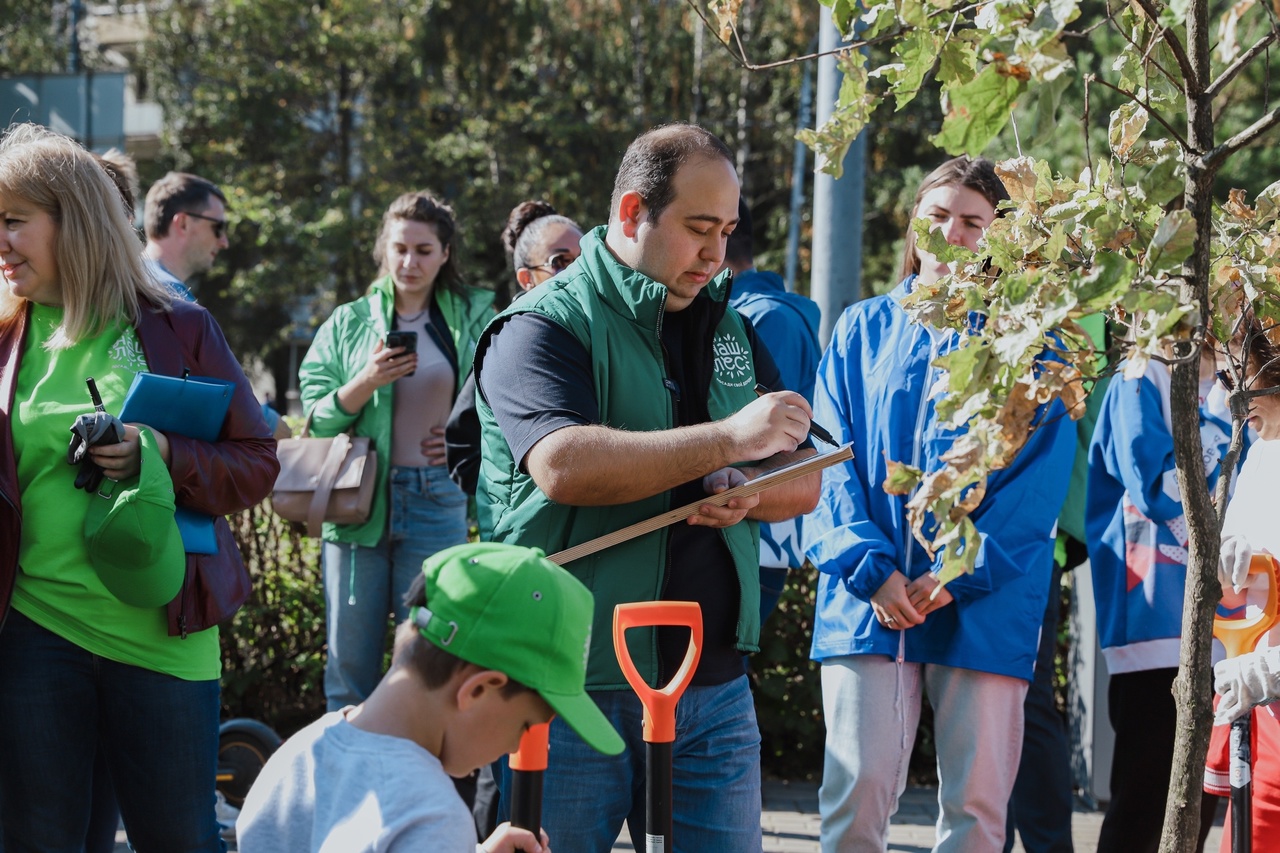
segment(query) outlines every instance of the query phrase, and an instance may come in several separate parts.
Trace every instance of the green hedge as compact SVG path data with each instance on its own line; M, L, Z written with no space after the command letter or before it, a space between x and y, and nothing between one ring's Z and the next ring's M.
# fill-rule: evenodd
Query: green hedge
M323 677L325 648L324 603L318 541L302 537L300 527L277 518L265 503L229 519L255 584L250 601L221 632L223 659L222 695L224 716L258 718L286 737L325 712ZM777 609L767 622L761 636L761 652L750 659L751 678L762 737L762 770L768 776L789 779L819 778L824 738L819 667L807 657L811 643L817 571L806 569L792 572ZM936 782L930 711L925 707L911 764L911 775L916 782ZM1065 622L1059 637L1058 688L1065 695L1065 662L1068 645ZM1069 608L1070 585L1063 584L1063 613Z

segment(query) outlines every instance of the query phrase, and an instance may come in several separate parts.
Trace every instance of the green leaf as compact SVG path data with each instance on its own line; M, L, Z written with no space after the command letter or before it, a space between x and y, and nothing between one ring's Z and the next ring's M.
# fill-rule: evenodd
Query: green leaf
M909 465L888 460L887 465L887 474L882 488L886 493L896 495L907 495L915 488L923 475L922 471Z
M846 39L851 37L854 32L854 22L860 11L856 0L835 0L831 5L833 22L838 32Z
M837 178L842 177L843 161L850 145L867 123L875 103L875 97L867 92L868 74L862 54L856 51L848 51L840 55L838 62L844 75L835 109L820 129L800 131L795 137L814 150L818 157L818 169Z
M975 256L966 247L949 244L940 230L933 227L933 223L927 217L918 217L912 221L911 226L915 232L917 240L917 248L935 256L939 260L946 263L971 259Z
M976 44L974 40L965 36L977 35L972 33L962 33L946 39L941 48L936 78L944 88L961 85L970 82L976 76L978 61Z
M975 526L967 515L958 522L953 530L935 540L934 545L942 548L939 567L935 573L940 584L944 585L953 579L973 572L982 541Z
M924 29L928 24L928 9L923 0L898 0L898 16L905 25Z
M946 91L950 106L941 131L930 140L952 155L965 153L975 156L980 154L1009 121L1012 107L1027 85L1014 77L999 73L997 63L988 63L973 81Z
M1132 103L1126 103L1111 113L1108 135L1109 144L1116 157L1123 161L1127 159L1130 152L1139 141L1148 123L1148 113L1142 106Z
M1061 130L1058 120L1058 110L1062 96L1071 86L1073 79L1070 75L1063 74L1045 81L1031 91L1035 108L1035 119L1033 127L1031 144L1037 146L1050 144Z
M942 36L924 28L914 30L895 43L893 52L902 62L895 66L894 73L885 75L890 84L890 91L894 94L896 110L900 110L914 99L925 77L932 68L937 57L943 41Z
M1093 266L1086 275L1079 279L1079 283L1076 289L1076 297L1082 308L1095 312L1110 308L1119 297L1130 289L1134 277L1138 271L1136 265L1123 255L1117 252L1100 252L1095 256Z
M1280 217L1280 180L1269 185L1260 192L1255 201L1255 207L1257 215L1257 226L1267 225Z
M1196 224L1190 211L1182 209L1169 212L1161 221L1152 239L1145 261L1145 266L1150 273L1159 270L1175 271L1193 251L1196 237Z

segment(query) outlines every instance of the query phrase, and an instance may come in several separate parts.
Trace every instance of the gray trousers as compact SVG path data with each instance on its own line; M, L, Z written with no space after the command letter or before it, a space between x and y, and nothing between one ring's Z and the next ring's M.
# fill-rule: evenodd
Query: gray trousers
M823 703L827 729L823 778L819 796L822 853L862 853L887 850L889 823L907 783L907 768L920 715L922 695L926 690L934 712L938 764L940 813L937 824L936 853L1001 853L1004 841L1006 808L1018 769L1023 733L1023 702L1029 683L1020 679L941 665L901 663L883 655L855 655L823 660L822 669Z

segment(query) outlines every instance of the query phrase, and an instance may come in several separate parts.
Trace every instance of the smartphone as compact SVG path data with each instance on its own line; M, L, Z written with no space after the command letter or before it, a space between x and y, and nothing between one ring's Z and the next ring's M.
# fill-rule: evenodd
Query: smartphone
M403 347L406 354L415 354L417 349L418 332L409 330L393 330L388 332L387 338L385 344L388 349L396 347ZM413 375L417 370L409 372L409 376Z
M409 330L393 330L388 333L385 345L388 348L403 347L406 354L412 353L416 353L417 348L418 332Z

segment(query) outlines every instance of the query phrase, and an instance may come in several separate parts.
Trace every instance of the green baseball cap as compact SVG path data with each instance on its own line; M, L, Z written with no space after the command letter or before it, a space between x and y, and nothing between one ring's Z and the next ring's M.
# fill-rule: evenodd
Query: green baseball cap
M90 561L106 589L123 603L136 607L151 608L167 604L178 592L185 576L186 559L179 531L174 518L175 499L172 481L150 430L140 431L141 458L140 473L133 478L117 482L104 479L100 488L91 495L83 527Z
M584 689L594 606L591 592L567 571L546 558L542 550L495 543L473 543L448 548L423 561L426 606L413 608L411 617L421 634L433 644L463 660L486 669L499 671L536 691L586 743L602 753L615 756L624 750L623 740Z

